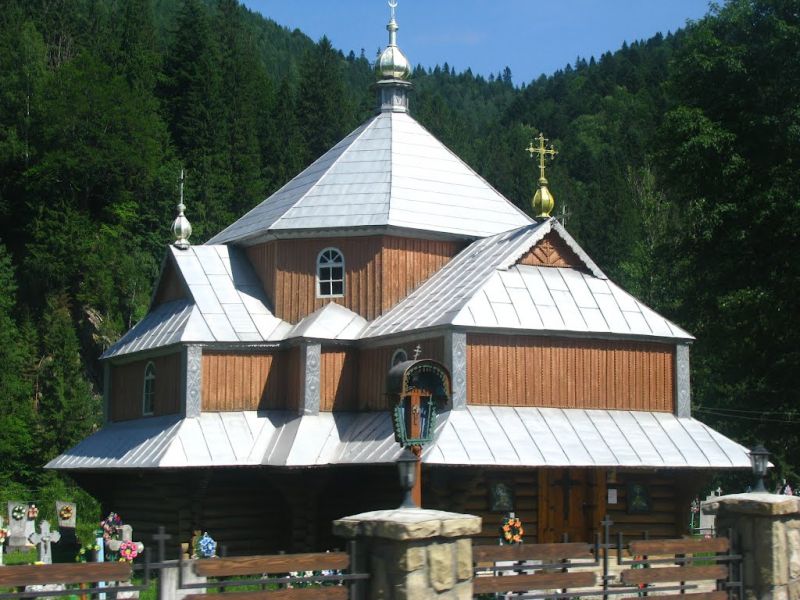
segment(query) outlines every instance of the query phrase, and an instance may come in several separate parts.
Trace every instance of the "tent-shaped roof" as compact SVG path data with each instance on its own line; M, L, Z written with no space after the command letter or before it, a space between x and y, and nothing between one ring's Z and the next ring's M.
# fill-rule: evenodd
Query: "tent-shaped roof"
M505 198L405 112L381 112L354 131L278 191L210 240L210 244L235 243L254 243L273 234L294 230L329 230L367 227L422 231L443 235L471 238L483 237L529 224L531 219Z
M292 326L275 317L270 310L259 280L246 257L240 250L226 246L200 245L183 250L170 246L167 260L172 260L182 286L188 293L186 298L164 303L152 309L147 316L104 352L103 359L166 346L178 343L243 342L268 342L281 340Z
M692 336L635 299L609 280L554 218L543 222L475 241L390 311L372 321L362 334L361 338L371 338L442 326L519 330L554 333L563 332L619 336L692 340ZM551 232L559 236L582 262L585 269L531 266L517 263L524 254Z

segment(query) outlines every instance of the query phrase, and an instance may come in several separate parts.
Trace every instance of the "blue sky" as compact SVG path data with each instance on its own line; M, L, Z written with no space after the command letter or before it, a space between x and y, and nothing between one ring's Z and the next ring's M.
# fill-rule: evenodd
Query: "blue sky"
M622 44L680 28L690 19L700 19L708 10L708 0L507 0L398 0L397 17L400 28L397 41L412 63L430 66L447 62L459 71L471 66L474 73L496 73L507 65L511 68L515 84L527 82L543 73L548 74L575 61L578 56L587 58L618 49ZM385 0L243 0L248 7L290 28L298 28L316 40L326 34L343 52L364 50L372 61L379 46L385 45L387 40L385 28L389 11Z

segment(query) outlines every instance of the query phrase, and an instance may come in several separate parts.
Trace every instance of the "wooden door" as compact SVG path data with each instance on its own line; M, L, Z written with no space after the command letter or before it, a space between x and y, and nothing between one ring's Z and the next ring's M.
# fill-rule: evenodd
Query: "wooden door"
M569 542L592 542L595 530L605 508L601 505L604 498L604 479L602 471L592 469L572 468L540 469L539 520L539 536L538 541L542 543L563 541L566 533Z

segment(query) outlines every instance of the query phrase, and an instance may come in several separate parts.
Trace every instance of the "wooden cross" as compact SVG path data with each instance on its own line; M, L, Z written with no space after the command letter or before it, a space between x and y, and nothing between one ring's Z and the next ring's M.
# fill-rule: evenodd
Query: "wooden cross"
M561 480L552 482L555 484L561 486L563 499L563 511L564 519L568 521L570 514L569 492L572 485L583 483L579 480L571 480L569 473L569 469L565 469L565 475Z
M163 563L165 560L165 550L166 542L172 539L172 535L166 533L164 526L159 526L157 534L153 535L153 540L157 542L158 548L158 559L159 563Z
M52 564L51 543L56 543L61 539L61 535L58 531L50 532L50 525L48 521L43 520L40 525L40 533L35 532L28 537L29 541L34 544L39 546L39 561L44 564Z
M536 138L539 143L538 147L535 147L532 142L526 150L530 153L532 159L536 153L539 155L540 180L541 179L546 181L545 174L545 159L548 154L552 158L558 153L552 146L548 149L545 144L549 140L540 132L539 136Z

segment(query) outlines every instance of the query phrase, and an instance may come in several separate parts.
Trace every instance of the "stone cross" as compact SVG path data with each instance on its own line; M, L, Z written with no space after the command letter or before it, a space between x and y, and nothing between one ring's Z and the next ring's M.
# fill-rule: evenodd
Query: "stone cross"
M62 544L67 543L75 544L77 541L75 533L76 525L77 508L74 503L68 502L56 501L56 513L58 521L58 528L62 535Z
M40 533L35 532L29 536L29 541L39 546L39 561L45 564L52 564L51 543L56 543L61 539L61 535L58 531L50 532L50 525L48 521L43 520L40 525Z
M118 552L122 543L132 541L132 527L129 525L121 525L121 540L108 540L106 544L109 550L113 552ZM144 547L143 543L139 542L135 542L137 546L137 550L140 554L143 551Z

